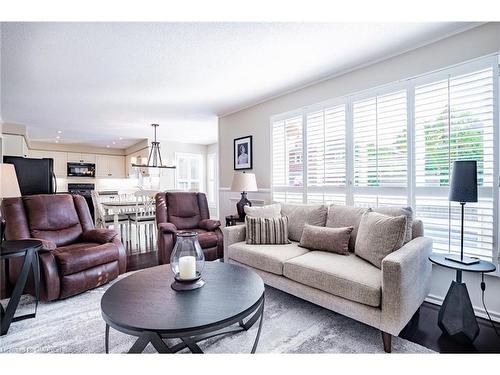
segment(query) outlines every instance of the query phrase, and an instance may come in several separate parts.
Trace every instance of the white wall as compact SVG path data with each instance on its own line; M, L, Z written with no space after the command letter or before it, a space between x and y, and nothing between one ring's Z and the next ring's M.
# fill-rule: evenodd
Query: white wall
M270 166L271 160L269 120L271 116L323 101L426 73L479 57L500 51L500 23L489 23L478 27L383 61L320 82L240 111L219 118L219 197L220 217L234 213L236 209L230 199L240 195L229 190L233 174L233 139L249 135L253 135L253 171L256 175L259 192L248 194L249 199L261 199L269 203L271 199L270 188ZM430 296L433 302L440 303L444 297L453 276L452 272L437 267L433 268L432 285ZM500 277L486 276L487 286L486 297L487 307L500 322ZM479 286L480 278L476 275L466 274L464 278L468 285L472 301L477 313L481 315Z

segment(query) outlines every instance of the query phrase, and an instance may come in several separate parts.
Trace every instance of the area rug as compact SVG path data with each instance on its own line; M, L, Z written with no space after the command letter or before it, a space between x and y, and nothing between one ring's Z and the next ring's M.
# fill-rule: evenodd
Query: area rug
M381 336L378 330L270 287L266 287L266 301L263 325L257 353L383 353ZM0 337L0 353L105 353L104 338L105 324L100 313L100 299L111 283L103 286L65 300L46 303L40 303L36 318L12 323L7 335ZM199 343L205 353L249 353L253 344L257 330L257 323L248 331L229 336L221 336ZM110 353L126 353L137 338L110 329ZM434 353L427 348L398 337L393 337L393 353ZM24 295L16 315L33 310L32 298ZM154 348L149 344L144 352L155 353ZM127 276L123 274L120 279ZM3 305L8 301L4 300Z

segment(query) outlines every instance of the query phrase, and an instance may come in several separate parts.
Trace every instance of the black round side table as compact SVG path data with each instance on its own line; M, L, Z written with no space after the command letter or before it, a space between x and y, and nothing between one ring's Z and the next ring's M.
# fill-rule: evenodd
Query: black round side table
M448 268L456 270L456 280L453 280L448 291L438 314L438 324L442 331L450 336L459 342L468 343L473 342L477 337L479 333L479 326L477 322L467 289L466 284L462 282L462 272L467 272L486 273L493 272L497 269L493 263L481 260L477 263L469 265L463 264L446 259L446 254L432 254L428 259L433 263Z
M1 304L1 335L5 335L8 331L11 323L13 322L35 317L36 315L39 299L39 290L40 278L38 252L42 247L42 242L37 240L11 240L7 241L3 241L1 245L0 259L4 259L8 260L12 258L24 256L24 261L20 273L13 290L11 297L5 310ZM36 301L35 308L35 312L30 314L14 317L15 312L26 284L31 267L33 271Z

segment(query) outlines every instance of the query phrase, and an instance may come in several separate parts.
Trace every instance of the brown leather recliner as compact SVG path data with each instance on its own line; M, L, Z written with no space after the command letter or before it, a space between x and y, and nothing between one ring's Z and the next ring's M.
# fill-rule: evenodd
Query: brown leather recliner
M29 239L29 238L42 240L43 248L39 253L41 279L40 290L40 300L49 301L68 297L102 285L115 278L126 270L126 252L115 231L104 229L95 229L92 221L87 203L82 196L65 194L55 195L36 195L19 198L7 198L2 201L2 215L6 221L6 229L5 236L7 240ZM23 258L14 258L9 261L9 281L14 284L19 275ZM32 280L28 285L28 292L33 293Z
M209 211L206 197L204 193L179 192L164 192L156 194L156 217L158 233L157 239L158 243L158 258L160 264L166 264L170 263L170 257L176 241L176 232L186 230L198 232L198 239L205 256L205 260L209 261L218 259L223 257L223 236L219 227L221 223L217 220L210 220Z

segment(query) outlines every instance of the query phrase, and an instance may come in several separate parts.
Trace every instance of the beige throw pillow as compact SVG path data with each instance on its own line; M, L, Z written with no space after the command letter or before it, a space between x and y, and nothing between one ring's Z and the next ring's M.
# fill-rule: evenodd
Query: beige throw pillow
M281 217L281 204L279 203L269 205L261 206L244 206L244 210L245 214L251 217L262 217L266 218Z
M405 239L404 244L412 240L413 211L411 207L387 206L384 207L380 207L372 209L374 213L375 212L390 216L396 216L405 215L407 218L407 222Z
M405 239L407 219L405 215L394 217L374 212L370 210L363 215L360 222L356 240L355 254L381 269L382 261L388 254L399 249L403 244Z
M348 246L350 237L353 227L337 228L331 228L315 226L305 224L302 234L299 246L314 250L319 250L328 251L348 256L349 252Z
M287 204L283 203L281 213L288 217L288 235L290 240L299 242L301 238L303 229L306 223L307 224L324 227L326 222L327 211L328 211L327 207L323 205L303 205Z
M357 235L360 221L362 216L367 210L366 208L361 208L357 207L336 205L331 205L328 210L327 220L326 223L326 227L337 228L343 228L352 226L353 230L350 235L349 246L349 250L354 253Z

